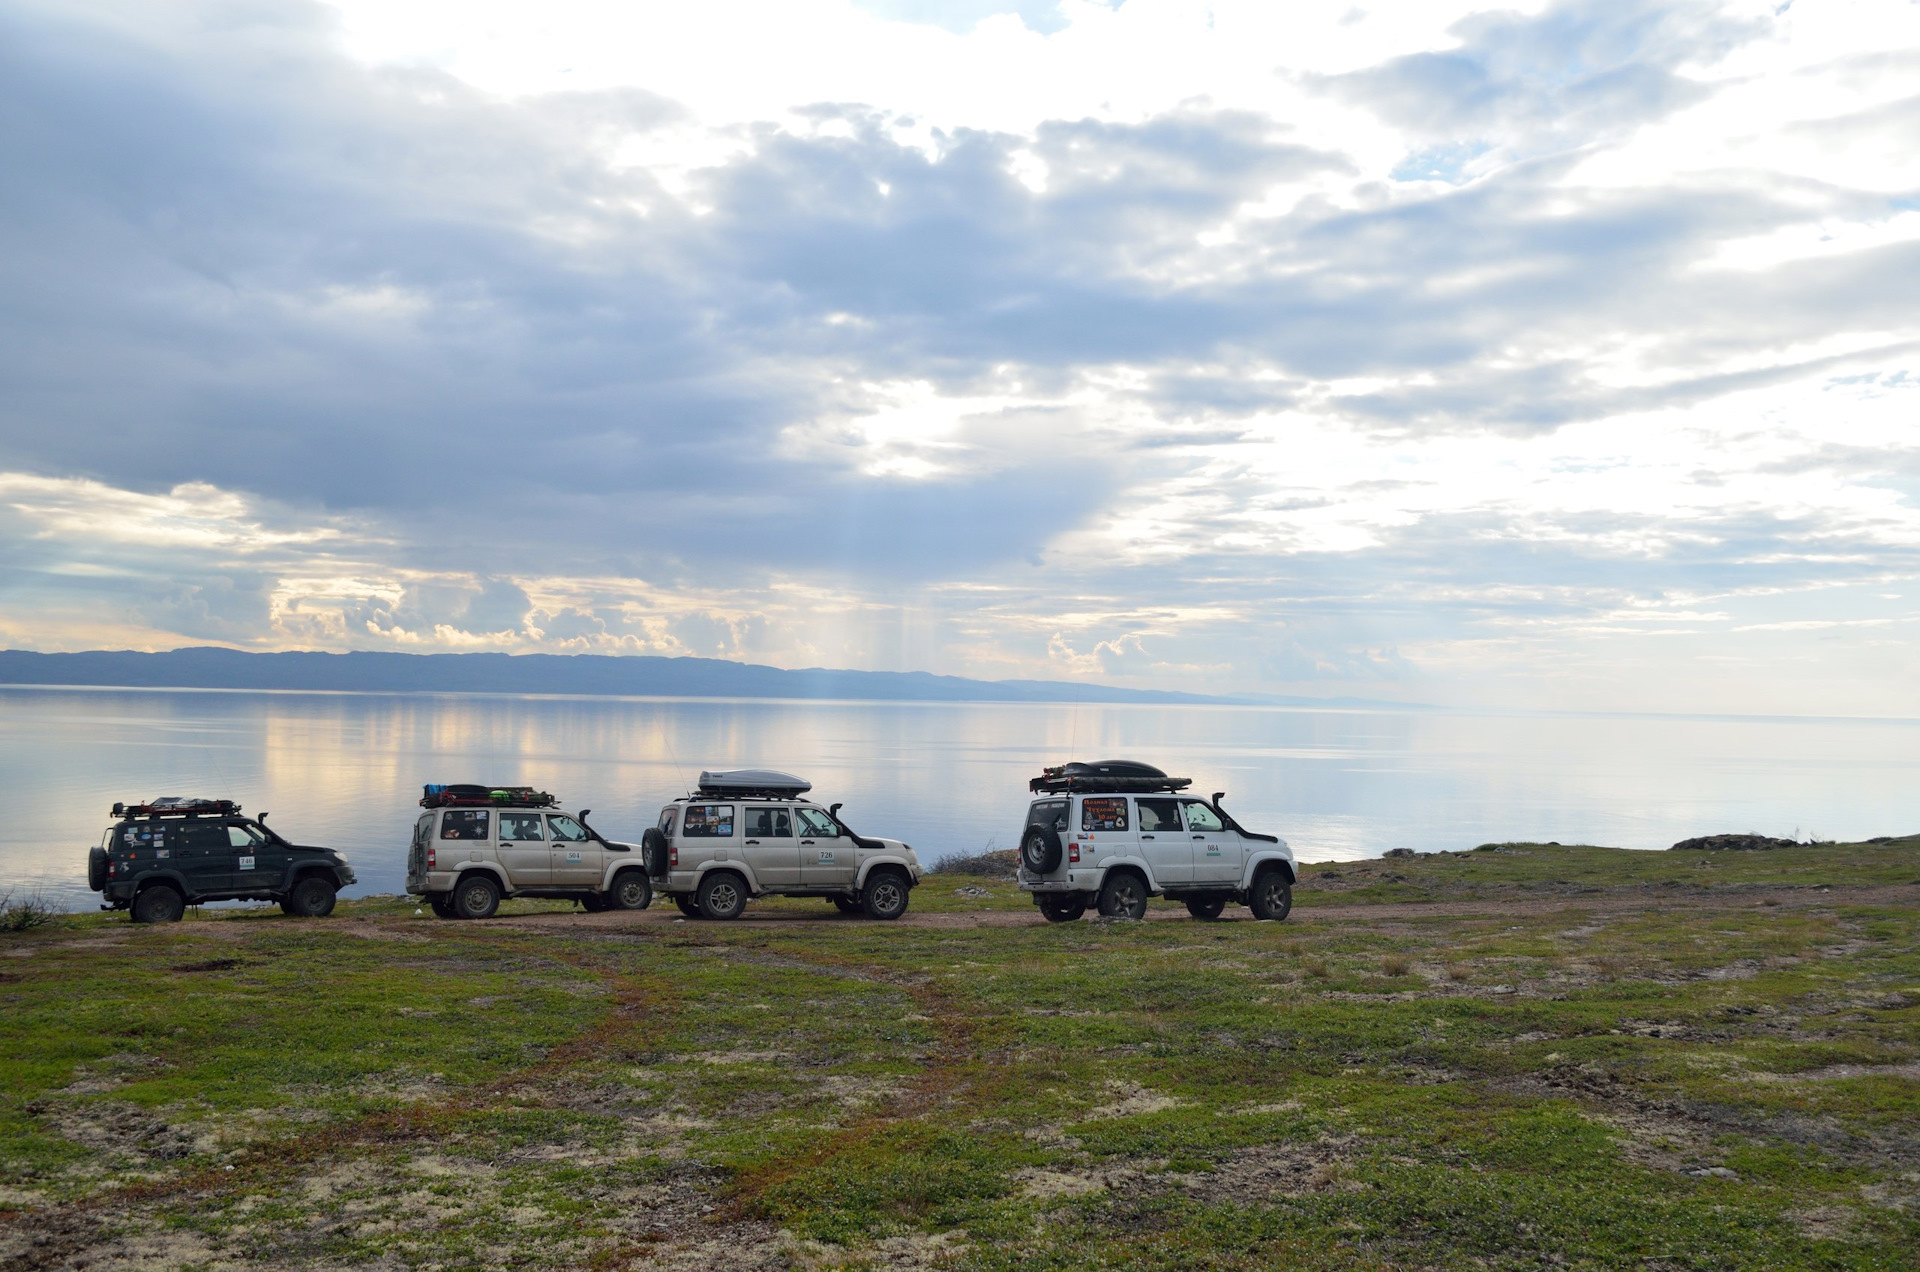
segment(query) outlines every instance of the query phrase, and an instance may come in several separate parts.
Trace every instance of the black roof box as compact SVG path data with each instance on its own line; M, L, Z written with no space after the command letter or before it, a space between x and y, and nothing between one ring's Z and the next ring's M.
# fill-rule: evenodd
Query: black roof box
M240 805L234 801L192 797L176 797L158 798L135 804L116 803L110 812L114 816L211 815L230 815L240 812Z
M782 798L797 798L811 790L811 783L793 775L771 770L742 769L723 771L702 771L696 794L707 796Z
M1075 762L1045 768L1041 776L1030 781L1029 786L1032 792L1075 793L1149 793L1178 791L1191 785L1191 778L1172 778L1156 767L1138 762L1118 760Z

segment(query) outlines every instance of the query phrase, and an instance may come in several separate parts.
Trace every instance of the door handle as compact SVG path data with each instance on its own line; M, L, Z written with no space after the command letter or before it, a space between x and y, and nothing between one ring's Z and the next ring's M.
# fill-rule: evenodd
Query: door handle
M811 839L804 839L800 841L803 846L814 846L815 841Z
M748 839L743 842L749 844L758 845L761 841L757 839Z
M1193 835L1192 838L1196 841L1200 841L1205 839L1207 837L1204 835Z
M1143 834L1139 837L1144 840L1150 840L1155 839L1155 836L1150 834Z

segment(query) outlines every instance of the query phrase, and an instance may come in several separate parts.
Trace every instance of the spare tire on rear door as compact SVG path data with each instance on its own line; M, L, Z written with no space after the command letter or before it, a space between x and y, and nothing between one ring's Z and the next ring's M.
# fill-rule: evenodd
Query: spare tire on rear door
M89 850L88 861L88 881L90 889L97 892L104 889L107 879L107 853L103 847L96 845Z
M1022 865L1031 873L1041 875L1047 874L1059 868L1063 858L1063 847L1058 833L1048 826L1031 826L1022 841L1020 854Z
M657 828L649 828L643 834L641 841L641 861L647 875L657 877L668 873L669 846L663 832Z

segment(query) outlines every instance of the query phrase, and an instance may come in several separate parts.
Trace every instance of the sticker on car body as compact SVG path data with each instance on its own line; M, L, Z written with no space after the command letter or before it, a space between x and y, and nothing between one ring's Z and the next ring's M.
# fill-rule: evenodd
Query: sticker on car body
M249 855L238 857L239 868L243 870L250 870L255 868L256 856Z

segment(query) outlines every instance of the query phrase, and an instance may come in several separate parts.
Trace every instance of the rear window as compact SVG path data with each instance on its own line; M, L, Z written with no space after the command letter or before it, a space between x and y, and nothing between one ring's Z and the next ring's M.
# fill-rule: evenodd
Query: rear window
M670 839L674 832L676 808L670 806L662 810L658 824L658 828L664 836Z
M485 840L490 838L490 810L457 809L445 811L442 815L440 838L444 840Z
M725 804L688 804L685 810L682 835L686 838L715 837L732 837L734 833L734 806Z
M423 815L418 819L414 830L413 841L416 846L423 846L429 838L433 816L430 812Z
M1030 808L1027 823L1028 827L1042 827L1051 829L1057 832L1067 831L1068 800L1047 800L1035 802Z
M1124 831L1129 829L1127 799L1123 796L1091 797L1082 799L1082 831Z
M1154 799L1142 798L1137 800L1139 819L1139 829L1142 833L1177 832L1182 829L1175 801L1168 799Z

